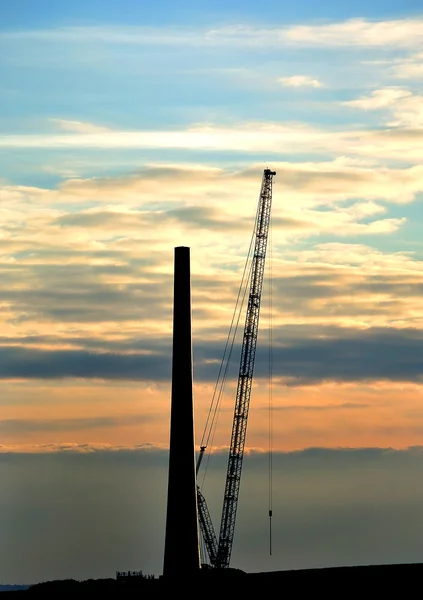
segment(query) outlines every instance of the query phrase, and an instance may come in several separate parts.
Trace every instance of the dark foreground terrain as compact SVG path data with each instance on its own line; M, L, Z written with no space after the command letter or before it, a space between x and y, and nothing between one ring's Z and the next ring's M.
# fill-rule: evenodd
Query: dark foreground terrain
M22 594L32 597L45 598L89 597L138 598L170 598L181 593L191 593L223 600L233 593L249 595L253 593L271 593L275 597L300 596L322 594L331 598L348 598L352 595L361 594L386 593L404 598L411 597L418 589L423 576L423 563L329 568L320 569L250 573L234 570L219 572L203 570L198 575L189 577L182 575L174 579L134 577L122 582L114 579L89 580L80 582L74 580L50 581L35 585L24 591L3 592L0 597Z

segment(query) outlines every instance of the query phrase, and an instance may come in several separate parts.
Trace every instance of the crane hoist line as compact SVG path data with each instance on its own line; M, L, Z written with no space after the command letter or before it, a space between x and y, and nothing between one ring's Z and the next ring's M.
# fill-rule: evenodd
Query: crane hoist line
M260 309L272 200L272 183L276 172L266 168L263 174L254 231L254 248L249 279L249 293L245 319L235 404L227 469L219 538L217 539L205 498L198 486L197 491L198 511L200 528L211 566L217 568L229 568L233 543L246 435L258 332ZM202 444L197 463L198 472L206 446Z

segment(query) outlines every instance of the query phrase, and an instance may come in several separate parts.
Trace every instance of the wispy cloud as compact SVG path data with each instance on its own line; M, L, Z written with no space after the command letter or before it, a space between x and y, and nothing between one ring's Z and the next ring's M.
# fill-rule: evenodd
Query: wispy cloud
M423 44L423 22L420 18L412 19L404 19L380 21L370 21L365 19L358 18L327 24L294 26L286 30L286 36L290 41L310 45L375 47L380 46L411 47Z
M0 420L0 432L9 435L13 434L20 435L27 433L54 432L72 432L90 429L88 430L130 426L151 421L150 415L142 414L132 414L134 415L117 416L109 417L105 416L71 419L44 419L40 420L32 419L6 419Z
M230 126L216 124L198 125L176 130L127 130L109 130L99 133L87 133L57 134L48 133L27 135L12 134L0 136L0 147L6 148L49 149L137 149L220 152L233 151L247 153L280 154L284 148L289 148L290 154L311 153L318 155L348 155L352 157L367 157L380 162L387 159L412 162L423 159L423 145L412 143L423 139L423 132L421 112L422 98L403 90L375 91L371 96L349 101L343 104L353 108L372 110L385 108L391 110L395 121L389 121L378 128L350 128L330 130L304 123L253 122L234 124Z
M132 454L141 458L145 458L148 464L151 460L153 465L161 462L163 466L167 466L169 449L167 444L154 444L150 443L127 445L114 445L106 443L50 443L46 444L1 445L0 446L0 454L15 455L9 459L14 460L16 455L32 455L41 454L46 455L57 454L61 456L65 454L70 456L74 455L99 453L125 455L129 458ZM29 427L31 422L28 422Z
M390 87L373 91L369 96L364 96L355 100L344 102L344 105L363 110L387 110L393 120L388 120L387 125L391 127L416 128L423 128L423 96L414 94L410 90L398 87Z
M235 149L247 151L280 151L280 144L290 142L295 145L295 140L307 135L315 140L321 138L324 133L307 125L268 123L244 123L230 127L224 127L217 125L193 126L183 130L165 131L161 130L147 131L121 131L117 130L94 133L83 133L71 135L46 134L24 135L3 135L0 139L0 146L5 147L39 148L163 148L209 150L220 150ZM83 128L87 129L87 124Z
M353 100L347 101L343 103L346 106L351 106L359 109L368 110L376 110L389 108L396 105L397 103L405 98L409 98L413 94L409 91L401 88L394 87L392 88L387 88L373 91L370 96L366 96Z
M416 53L418 54L413 54L401 60L396 60L392 67L392 71L395 76L400 79L421 80L423 76L423 53Z
M423 41L423 21L418 18L372 21L360 18L323 24L295 25L280 27L254 27L242 24L204 29L189 27L165 27L161 28L130 26L90 26L62 27L57 29L10 32L3 32L0 36L3 40L18 40L27 39L81 43L129 44L138 45L175 45L196 46L200 45L213 46L258 46L271 47L290 44L299 44L309 46L352 46L375 47L392 46L405 48L421 45Z
M53 118L49 120L59 129L75 133L84 134L93 134L102 133L110 131L110 129L106 127L84 122L62 119Z
M350 410L361 409L367 408L371 405L363 403L346 402L339 404L327 404L305 405L297 404L299 405L284 405L274 406L273 409L278 412L281 411L314 411L318 412L325 411Z
M278 78L278 82L287 87L308 87L317 88L323 85L319 80L309 76L301 75L294 75L296 76L284 77Z

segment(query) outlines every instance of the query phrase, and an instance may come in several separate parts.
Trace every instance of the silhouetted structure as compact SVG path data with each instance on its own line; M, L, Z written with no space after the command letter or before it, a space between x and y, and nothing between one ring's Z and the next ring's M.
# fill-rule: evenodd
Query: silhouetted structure
M154 579L154 575L148 575L144 574L142 570L138 571L116 571L116 581L122 584L130 583L137 580L144 579Z
M223 505L219 536L217 540L205 497L199 489L197 496L200 527L211 565L219 569L229 569L234 536L236 517L246 437L257 341L261 300L272 199L272 183L276 172L269 169L264 169L256 219L254 227L255 237L249 276L249 291L242 345L240 363L229 453ZM201 445L197 472L207 445ZM269 510L270 523L273 511Z
M194 575L201 568L200 557L195 459L193 397L192 343L191 334L191 296L190 251L189 247L176 247L174 255L174 297L173 330L172 382L171 401L170 444L166 526L163 577Z

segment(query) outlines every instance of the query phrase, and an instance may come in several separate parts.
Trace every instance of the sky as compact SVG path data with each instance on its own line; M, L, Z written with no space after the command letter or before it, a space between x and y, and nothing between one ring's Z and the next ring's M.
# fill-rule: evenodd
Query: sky
M231 566L250 571L420 561L422 557L423 387L421 360L423 345L423 209L423 12L418 1L322 2L179 1L107 0L98 1L4 0L0 6L0 372L2 390L0 398L0 583L31 583L59 578L114 577L116 570L140 570L157 575L162 573L169 436L174 247L183 245L191 248L195 431L198 444L203 432L249 246L264 168L274 169L272 216L241 491ZM236 385L238 340L214 439L204 490L218 531ZM269 555L269 447L272 451L273 552ZM269 337L272 341L271 420L269 416Z

